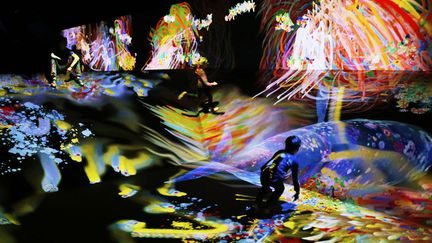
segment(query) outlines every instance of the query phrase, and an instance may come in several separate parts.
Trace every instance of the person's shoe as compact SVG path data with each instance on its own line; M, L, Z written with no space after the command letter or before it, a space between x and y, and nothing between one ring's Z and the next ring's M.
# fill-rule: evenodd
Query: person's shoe
M52 81L50 83L49 81L49 86L54 87L58 86L56 85L57 77L53 76L55 77L52 77Z

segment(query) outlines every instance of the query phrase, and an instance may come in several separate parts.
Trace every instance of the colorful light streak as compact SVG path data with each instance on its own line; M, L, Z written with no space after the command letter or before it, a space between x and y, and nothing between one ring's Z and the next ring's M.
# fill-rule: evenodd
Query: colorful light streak
M200 20L193 17L190 5L186 2L177 4L171 6L169 14L160 19L155 28L151 30L150 35L152 49L151 56L147 63L143 68L143 70L163 69L176 69L185 68L190 60L201 57L197 50L198 46L198 38L202 38L198 31L205 28L207 31L212 21L212 14L208 14L206 19Z
M386 89L386 85L381 86L381 80L375 84L375 78L371 79L364 73L370 73L375 77L380 76L379 72L392 70L427 71L432 67L432 61L428 57L431 51L431 25L423 20L430 18L430 7L426 1L419 3L410 0L402 1L346 1L342 2L330 0L317 1L309 5L304 1L296 1L291 3L268 0L264 2L260 11L263 16L262 32L265 32L264 53L260 65L262 69L274 69L274 81L263 91L271 95L277 90L283 90L283 94L278 96L279 100L291 99L295 95L300 93L304 96L328 79L332 79L337 76L337 72L348 73L348 76L343 75L337 78L342 84L353 85L357 84L356 90L360 92L363 99L369 97L366 92L378 92ZM280 16L281 10L298 20L291 32L275 32L275 28L281 19L273 16ZM355 74L356 78L350 78L350 73ZM355 97L349 97L352 101Z
M63 34L67 39L67 47L71 48L72 45L76 45L77 49L81 51L82 57L82 61L92 70L98 71L133 70L136 62L135 58L130 52L128 47L131 43L131 16L123 16L116 19L113 24L114 29L104 22L96 23L98 24L85 25L63 30Z

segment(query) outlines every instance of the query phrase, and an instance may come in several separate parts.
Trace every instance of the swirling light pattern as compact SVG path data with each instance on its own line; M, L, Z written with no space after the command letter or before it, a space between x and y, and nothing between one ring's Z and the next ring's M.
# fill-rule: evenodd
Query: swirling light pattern
M114 21L113 28L104 22L89 25L85 25L63 30L63 34L67 41L67 47L71 48L72 45L76 45L77 49L81 50L82 60L91 69L97 71L102 71L133 70L135 66L135 57L130 52L128 47L131 43L131 16L123 16L118 18Z
M128 47L131 43L132 39L130 35L130 29L131 23L130 25L131 18L126 16L122 16L114 21L114 26L116 49L116 57L118 64L122 70L128 71L133 70L135 66L136 59L129 51Z
M199 118L188 118L180 116L183 111L170 107L149 107L156 115L160 117L170 133L181 143L148 130L146 137L156 145L174 153L153 152L187 168L197 168L192 171L169 180L176 183L212 175L219 172L228 172L240 179L259 186L260 168L278 149L282 149L285 138L291 135L299 136L303 144L297 157L300 162L300 181L303 188L336 198L355 202L364 206L370 202L380 205L374 198L387 197L396 193L413 193L410 189L403 190L397 186L401 183L409 183L424 188L417 196L429 202L430 186L420 181L427 179L427 174L431 167L432 137L424 130L414 126L397 122L360 119L339 122L340 111L335 110L334 121L320 123L288 131L281 131L281 123L275 124L275 120L286 121L288 116L279 120L273 105L254 103L252 113L241 99L225 104L221 98L216 100L221 100L226 113L220 116L204 115ZM411 212L413 220L425 223L427 213L420 213L417 207L405 207L399 211L395 209L394 213L401 215ZM398 201L397 197L390 197L390 201ZM266 122L267 117L271 117L271 122ZM406 199L415 204L413 199ZM261 113L261 106L265 112Z
M432 137L425 131L416 127L401 123L388 121L377 121L362 119L341 122L330 122L320 123L278 134L257 145L241 157L226 160L222 163L211 163L173 180L178 181L197 178L220 171L229 171L241 179L259 185L259 175L261 167L278 149L282 149L285 138L292 135L298 136L302 141L302 147L296 156L300 164L300 183L305 183L316 174L325 172L336 173L333 177L342 180L349 194L343 197L355 197L363 196L369 193L372 185L376 191L378 185L394 185L401 182L416 180L424 176L426 172L430 170L432 159ZM334 184L334 188L339 183L336 179L327 189ZM249 175L243 170L256 172Z
M248 148L260 143L265 139L284 128L290 128L309 123L308 120L313 118L313 113L309 115L302 105L294 103L287 106L276 106L272 107L268 101L261 99L252 100L241 96L236 89L228 88L225 91L216 93L215 100L223 100L221 103L225 112L225 115L217 116L208 113L197 118L181 115L188 112L169 106L154 106L146 105L156 116L161 118L163 123L172 135L182 141L181 145L175 143L172 139L164 137L160 134L145 127L147 131L146 137L156 145L162 148L167 148L173 154L162 154L162 156L166 156L175 164L184 164L195 162L221 161L234 160L243 154L248 152ZM275 120L285 120L285 124L281 127ZM303 109L303 113L298 112ZM287 115L291 119L286 119ZM157 154L161 155L159 151Z
M147 63L143 68L144 70L161 69L176 69L185 68L191 60L201 57L197 50L199 38L201 38L198 31L204 28L207 30L212 22L212 14L208 14L206 18L202 20L193 18L191 8L187 2L176 4L171 6L169 14L160 19L155 28L151 30L150 35L152 49L151 56Z
M368 78L367 72L375 77L380 75L380 71L396 70L413 71L429 71L432 65L430 54L432 50L430 46L432 30L430 9L430 3L426 1L417 2L409 0L395 1L350 1L322 0L314 2L310 5L310 1L296 1L292 3L268 0L263 3L261 12L263 16L262 30L265 34L264 54L260 64L261 69L273 69L275 80L267 86L264 92L271 93L280 89L285 91L277 97L282 100L289 99L298 93L304 94L310 92L326 79L334 79L338 73L363 71L354 79L344 75L337 77L337 81L343 84L358 84L356 89L362 92L362 98L366 97L365 90L374 91L386 89ZM274 30L281 20L281 11L297 21L290 32ZM365 89L365 85L376 86L371 89Z

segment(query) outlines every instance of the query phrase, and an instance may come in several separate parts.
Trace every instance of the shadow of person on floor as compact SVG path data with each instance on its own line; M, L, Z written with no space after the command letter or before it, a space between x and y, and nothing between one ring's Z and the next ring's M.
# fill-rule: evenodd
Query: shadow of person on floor
M283 214L290 214L296 211L296 209L297 205L291 202L281 201L277 201L277 202L270 204L266 207L264 208L256 207L252 207L248 210L247 211L247 215L255 218L264 219L272 218L274 215Z
M190 117L199 117L199 116L201 113L208 114L210 113L216 115L222 115L226 112L223 112L219 111L219 106L218 108L219 102L217 101L213 101L211 102L207 100L200 105L200 109L196 114L192 114L182 113L182 115Z

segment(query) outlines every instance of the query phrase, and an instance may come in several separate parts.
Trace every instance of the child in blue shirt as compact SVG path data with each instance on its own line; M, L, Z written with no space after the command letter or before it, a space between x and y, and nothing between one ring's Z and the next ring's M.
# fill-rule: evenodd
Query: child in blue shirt
M262 187L259 192L256 199L257 206L260 207L277 202L279 198L282 194L285 188L283 183L287 176L288 169L291 169L291 172L294 189L296 193L293 197L294 201L298 199L300 191L300 188L298 180L298 165L295 154L297 153L301 145L300 139L296 136L290 136L285 141L285 149L276 152L268 162L261 167L261 183ZM266 201L266 197L270 192L270 195Z

